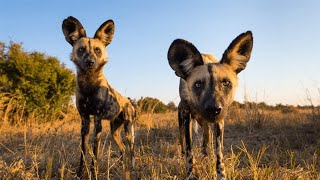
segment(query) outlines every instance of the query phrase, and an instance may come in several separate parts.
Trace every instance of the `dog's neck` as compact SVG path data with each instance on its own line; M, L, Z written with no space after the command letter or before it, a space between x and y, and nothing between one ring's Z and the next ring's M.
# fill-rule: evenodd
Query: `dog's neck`
M102 86L107 84L107 80L102 70L98 71L79 71L78 69L77 76L77 84L82 83L94 85Z

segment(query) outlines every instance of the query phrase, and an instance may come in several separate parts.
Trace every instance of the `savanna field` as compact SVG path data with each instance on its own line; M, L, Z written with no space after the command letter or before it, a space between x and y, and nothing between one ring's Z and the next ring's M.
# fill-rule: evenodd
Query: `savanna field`
M80 118L72 99L75 92L75 75L55 58L38 52L25 52L21 44L12 42L8 44L0 42L0 179L77 179L76 171L80 158ZM293 106L283 105L269 106L264 103L233 103L225 120L224 157L228 179L320 179L320 106L313 106L312 99L308 97L310 106ZM154 98L146 97L136 101L139 116L135 124L135 168L133 174L133 179L186 179L185 160L181 153L178 124L177 111L174 103L170 102L166 105ZM98 160L98 179L124 179L120 154L118 148L112 140L108 121L103 121L103 129L101 145ZM198 133L194 133L193 138L194 172L198 179L216 179L214 157L210 154L204 158L202 154L202 133L200 127ZM87 153L84 179L91 179L90 170L92 150ZM93 131L93 123L91 123L91 135Z
M272 107L262 107L254 104L246 106L232 106L225 124L225 158L226 170L228 179L320 179L320 117L319 108L303 108L282 106ZM35 123L36 117L31 117L23 121L11 126L5 111L1 114L0 167L0 179L78 179L76 175L76 169L79 162L80 152L80 118L74 107L70 106L64 116L58 120L45 123ZM135 163L134 179L186 179L185 162L180 150L177 112L170 112L166 113L147 113L141 114L136 122ZM120 159L118 150L109 133L109 121L103 121L103 127L102 140L100 150L98 179L123 179L122 165ZM195 157L195 173L199 179L214 179L215 171L212 154L205 158L201 152L201 127L198 134L194 134L193 143L193 153ZM92 163L90 153L87 157L85 172L85 179L91 177L88 164Z

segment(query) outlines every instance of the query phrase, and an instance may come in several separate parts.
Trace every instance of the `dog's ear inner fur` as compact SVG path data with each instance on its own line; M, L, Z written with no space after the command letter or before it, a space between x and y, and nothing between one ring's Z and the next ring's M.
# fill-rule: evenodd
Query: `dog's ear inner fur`
M204 63L201 54L194 45L189 42L182 39L177 39L172 42L172 43L169 48L168 53L168 58L169 64L174 71L175 71L176 75L184 79L186 79L190 74L192 70L193 69L197 66L205 64Z
M98 29L95 34L94 38L96 38L98 39L106 46L111 43L112 39L113 39L115 26L113 21L111 20L107 20L109 21L104 22Z
M240 72L245 69L246 65L250 58L253 45L253 37L251 31L247 31L246 33L243 33L236 37L229 46L224 53L222 59L219 63L225 64L223 63L230 65L234 71L238 74Z
M80 38L85 37L86 37L86 33L81 23L75 18L71 16L68 17L68 18L63 21L62 28L66 41L68 42L73 46Z

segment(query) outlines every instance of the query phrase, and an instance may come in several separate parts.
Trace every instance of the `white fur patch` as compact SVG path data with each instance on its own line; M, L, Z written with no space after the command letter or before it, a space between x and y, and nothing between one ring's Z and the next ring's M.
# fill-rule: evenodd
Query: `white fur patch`
M193 131L196 133L194 134L198 134L199 129L199 125L197 121L197 119L196 121L193 117L192 121L193 125L192 128L193 126Z
M132 143L134 143L135 138L135 134L134 127L135 126L131 125L132 139Z
M192 70L194 67L193 59L192 58L188 58L190 59L187 59L181 62L180 64L183 68L183 71L185 71L187 75L188 74L192 71Z

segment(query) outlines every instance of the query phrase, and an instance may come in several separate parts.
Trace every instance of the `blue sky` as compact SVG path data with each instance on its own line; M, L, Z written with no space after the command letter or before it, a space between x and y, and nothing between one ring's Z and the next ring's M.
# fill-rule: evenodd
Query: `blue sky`
M167 59L167 50L172 41L177 38L182 38L191 42L202 52L211 53L220 59L224 51L232 40L241 33L250 30L254 33L254 45L251 59L246 69L238 75L240 83L235 99L242 102L245 93L250 101L264 101L270 104L310 104L307 100L307 92L309 93L314 104L320 104L320 57L320 1L315 0L303 1L299 0L239 1L218 1L214 0L200 1L183 0L174 1L170 0L154 1L141 0L131 1L100 0L92 1L73 1L14 0L1 2L0 41L9 42L10 40L23 43L24 48L28 51L36 50L58 58L71 69L76 69L70 60L71 47L65 40L61 28L62 20L71 15L79 19L85 28L88 36L93 36L97 28L106 20L113 19L115 23L115 35L113 41L107 48L109 55L109 61L105 68L105 74L111 85L124 95L136 98L143 96L157 97L166 103L170 101L179 102L178 87L179 80L169 66Z

